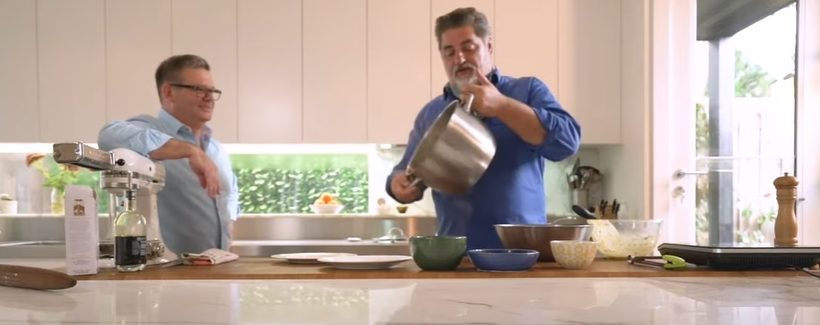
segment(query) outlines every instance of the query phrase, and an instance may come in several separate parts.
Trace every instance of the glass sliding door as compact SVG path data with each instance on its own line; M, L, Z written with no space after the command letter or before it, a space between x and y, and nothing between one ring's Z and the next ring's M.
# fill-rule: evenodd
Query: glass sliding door
M696 177L696 240L698 244L733 243L772 243L774 238L774 220L778 211L773 180L787 172L793 176L795 169L795 85L796 5L792 3L740 30L732 35L700 40L696 47L694 71L695 89L698 94L695 106L696 158L694 171L681 171L678 177Z

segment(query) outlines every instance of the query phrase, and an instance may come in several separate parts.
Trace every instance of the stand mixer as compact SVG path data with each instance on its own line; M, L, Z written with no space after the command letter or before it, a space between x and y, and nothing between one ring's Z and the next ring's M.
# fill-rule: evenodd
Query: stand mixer
M131 191L135 192L136 210L147 219L147 238L149 245L147 266L178 262L179 258L177 254L167 249L161 237L157 208L157 193L163 189L165 184L165 168L161 163L153 161L131 150L123 148L106 151L94 148L80 142L72 143L57 143L53 145L53 155L55 162L74 165L97 171L101 171L100 186L109 193L109 216L107 224L103 227L100 242L100 258L114 258L114 218L123 211L127 192Z

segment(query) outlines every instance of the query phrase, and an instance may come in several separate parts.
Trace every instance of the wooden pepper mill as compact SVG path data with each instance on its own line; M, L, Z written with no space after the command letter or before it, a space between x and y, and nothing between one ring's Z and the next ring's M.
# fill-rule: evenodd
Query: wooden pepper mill
M799 183L796 178L786 173L784 175L775 179L773 183L776 188L776 196L779 208L774 227L775 231L775 238L774 242L775 246L797 246L797 233L798 229L795 211L795 206L797 195L797 186Z

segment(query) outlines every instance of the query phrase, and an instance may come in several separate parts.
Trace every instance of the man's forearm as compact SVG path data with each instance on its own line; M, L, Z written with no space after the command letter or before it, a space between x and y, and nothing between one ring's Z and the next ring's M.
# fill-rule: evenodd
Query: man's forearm
M532 145L540 145L544 140L546 136L546 131L542 125L534 111L530 107L523 103L512 98L508 98L508 103L506 108L500 110L498 117L503 123L509 127L526 142Z
M196 145L186 142L174 139L170 139L165 144L153 151L149 152L149 157L156 160L169 160L174 159L189 158L193 155L197 154L200 150Z

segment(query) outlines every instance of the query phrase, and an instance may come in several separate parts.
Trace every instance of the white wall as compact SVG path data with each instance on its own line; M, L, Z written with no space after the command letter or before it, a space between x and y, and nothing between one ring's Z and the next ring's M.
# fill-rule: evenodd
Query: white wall
M615 198L624 203L628 210L629 217L638 218L650 218L646 211L651 211L650 156L650 140L651 78L649 30L648 2L643 0L623 0L621 9L622 19L621 60L622 64L621 83L621 145L600 147L601 173L609 176L605 184L604 194L610 199Z

